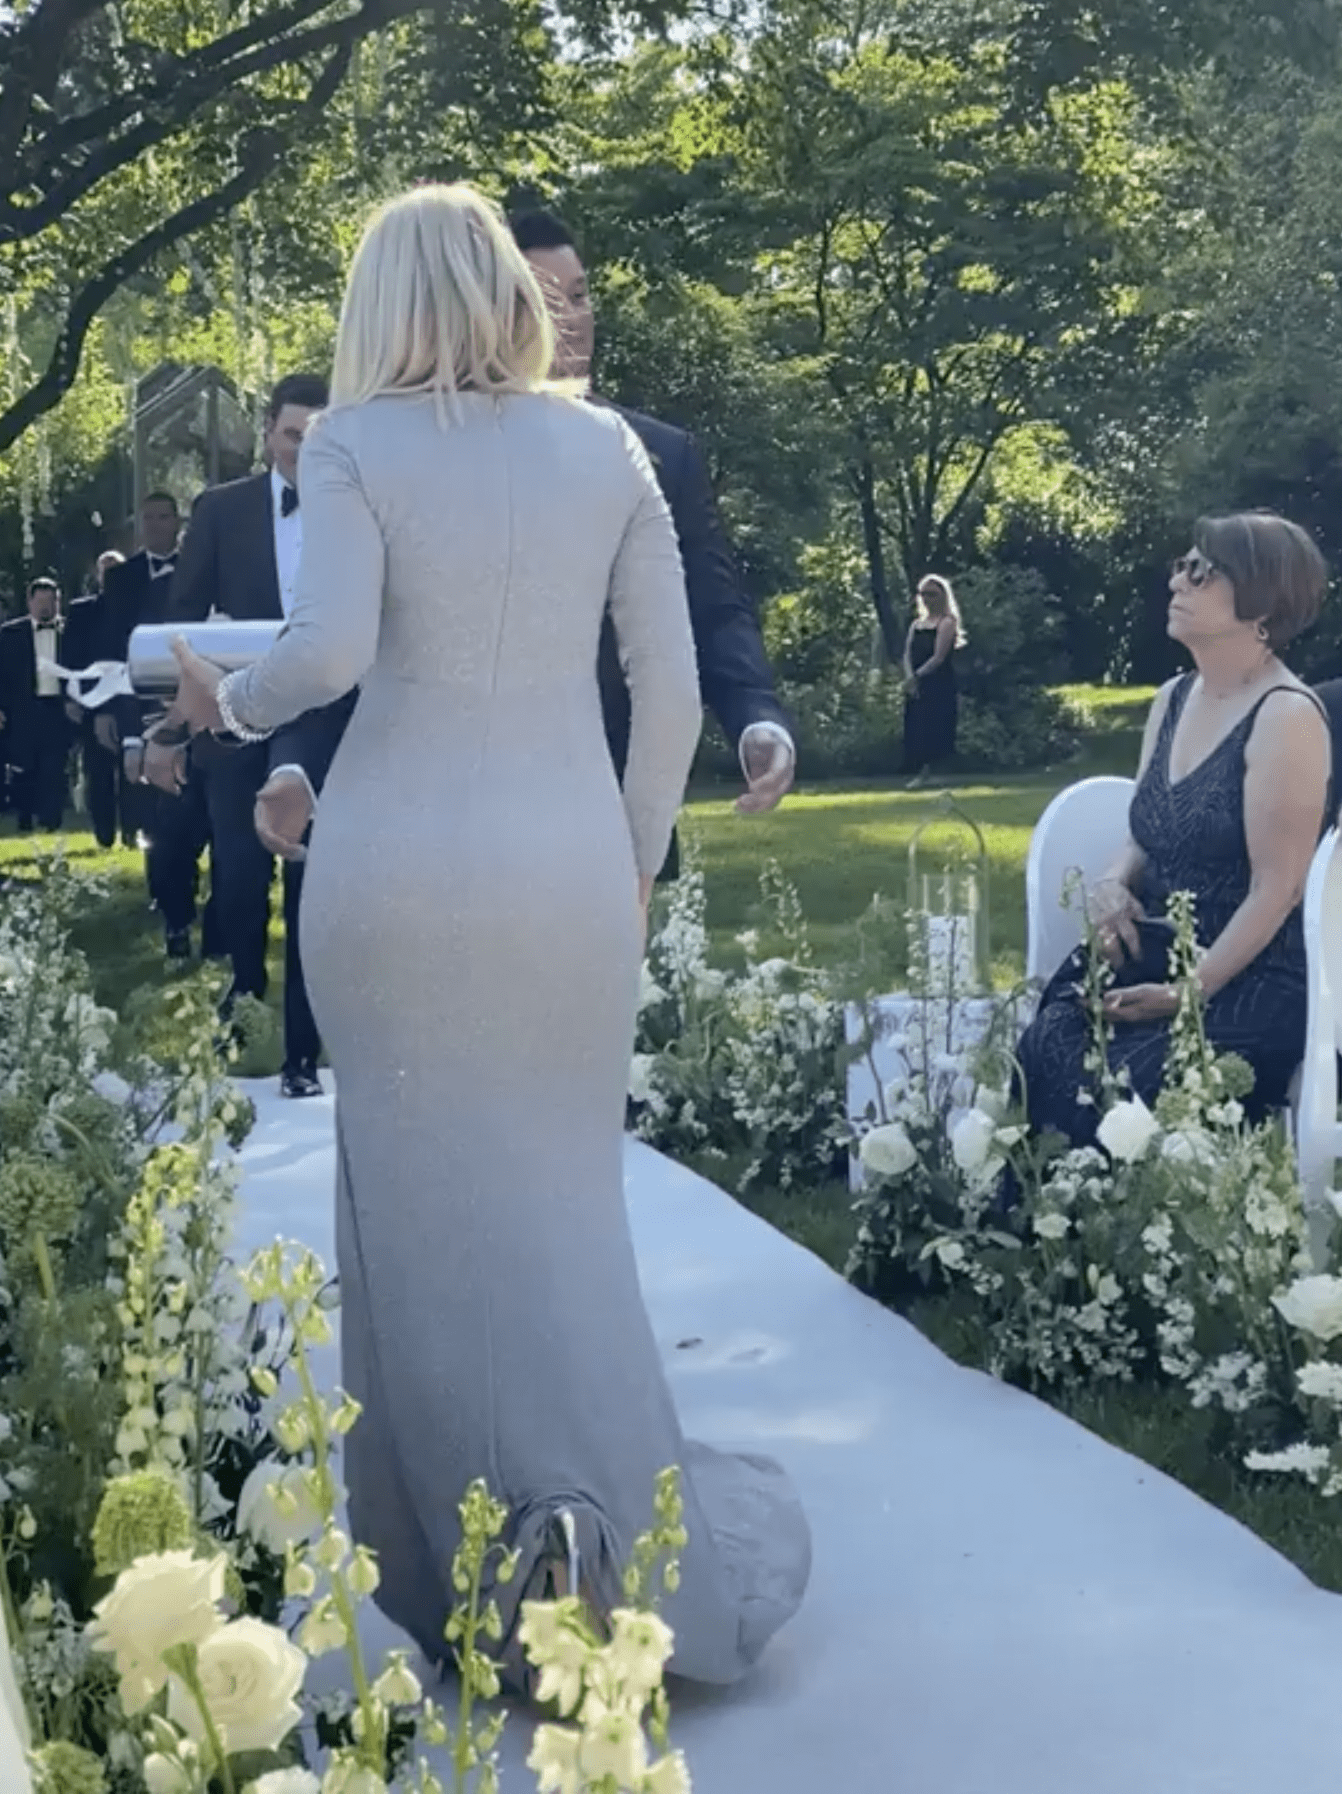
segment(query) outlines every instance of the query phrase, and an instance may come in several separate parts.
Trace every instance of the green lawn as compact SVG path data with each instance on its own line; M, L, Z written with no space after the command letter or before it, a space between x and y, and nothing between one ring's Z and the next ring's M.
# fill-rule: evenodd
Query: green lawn
M800 892L817 955L823 960L878 891L902 900L906 887L908 844L936 795L874 782L800 790L772 817L744 819L732 813L732 792L698 792L687 808L686 826L704 865L715 950L726 959L739 953L733 936L756 919L759 866L774 857ZM1303 1486L1254 1484L1216 1454L1208 1417L1191 1415L1161 1391L1121 1390L1097 1393L1071 1405L1075 1418L1190 1485L1269 1540L1323 1585L1342 1590L1342 1536L1325 1504ZM995 782L976 776L950 781L954 796L984 831L991 868L991 939L995 970L1008 983L1022 971L1024 934L1023 868L1031 827L1051 797L1064 784L1100 771L1132 771L1149 693L1073 687L1070 694L1094 725L1082 755L1069 764ZM103 853L78 829L66 838L70 857L107 878L107 895L79 931L104 1001L119 1007L138 989L172 976L163 963L160 930L148 907L137 853ZM759 1213L839 1269L854 1231L845 1188L800 1192L761 1191L750 1200ZM967 1356L953 1316L930 1304L909 1317L955 1357ZM8 822L0 833L0 875L29 873L34 863L33 841L16 839ZM248 1069L268 1073L278 1068L277 1044L260 1047ZM279 999L279 941L272 952L273 1007Z

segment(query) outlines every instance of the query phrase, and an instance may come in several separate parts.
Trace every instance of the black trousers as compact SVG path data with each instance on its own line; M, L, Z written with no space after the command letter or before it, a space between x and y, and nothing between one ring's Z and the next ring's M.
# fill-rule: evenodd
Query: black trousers
M321 1052L320 1035L311 1009L302 968L299 920L304 868L303 862L285 861L283 867L284 920L285 924L284 1055L286 1068L293 1070L315 1068Z
M210 825L203 782L193 773L181 793L175 797L146 784L127 788L127 794L134 792L133 811L136 828L146 836L145 863L146 879L151 899L162 919L166 934L188 931L196 916L200 881L200 862L210 839ZM214 899L212 892L205 916L203 949L209 954ZM223 951L216 941L215 951Z
M268 747L264 743L226 749L211 739L201 738L193 746L193 765L201 779L209 821L213 893L224 944L232 966L234 995L265 996L268 983L266 956L274 860L256 836L254 817L255 797L268 775Z
M80 753L82 765L85 803L96 840L101 847L110 848L116 843L119 802L119 756L110 753L98 743L94 734L92 717L85 716L80 725Z
M68 766L71 731L62 696L32 698L11 728L11 748L17 768L12 780L13 800L20 830L30 830L34 823L47 831L61 828L68 797Z

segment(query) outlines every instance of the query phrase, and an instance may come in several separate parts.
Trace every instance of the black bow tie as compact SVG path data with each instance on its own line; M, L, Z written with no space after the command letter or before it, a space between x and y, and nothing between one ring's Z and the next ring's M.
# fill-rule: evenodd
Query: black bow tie
M165 574L171 573L175 567L175 556L161 556L150 553L147 555L151 578L157 578Z
M285 484L281 496L281 518L287 518L299 507L299 495L297 489L293 486Z

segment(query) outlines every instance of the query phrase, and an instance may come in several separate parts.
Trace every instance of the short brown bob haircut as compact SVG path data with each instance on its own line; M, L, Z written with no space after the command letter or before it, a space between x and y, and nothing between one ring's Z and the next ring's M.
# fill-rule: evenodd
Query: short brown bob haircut
M1304 529L1271 511L1261 510L1199 519L1193 531L1193 543L1210 562L1228 578L1233 588L1235 615L1242 620L1259 622L1268 647L1277 652L1315 621L1328 585L1328 567L1316 543Z

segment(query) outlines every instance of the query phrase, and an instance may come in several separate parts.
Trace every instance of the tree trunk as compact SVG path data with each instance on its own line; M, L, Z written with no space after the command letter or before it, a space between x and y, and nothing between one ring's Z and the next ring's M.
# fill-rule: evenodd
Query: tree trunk
M854 481L859 503L871 594L886 652L892 664L900 665L904 650L904 630L892 607L887 576L885 552L875 494L875 472L870 456L865 454L854 471Z

